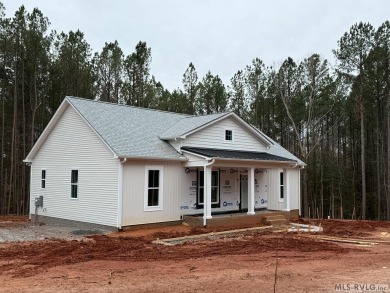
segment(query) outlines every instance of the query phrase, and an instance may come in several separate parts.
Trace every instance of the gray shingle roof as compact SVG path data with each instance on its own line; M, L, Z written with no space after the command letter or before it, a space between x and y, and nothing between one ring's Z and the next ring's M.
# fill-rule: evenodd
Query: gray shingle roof
M226 112L224 113L219 113L207 115L199 116L191 116L184 118L162 133L161 132L160 139L173 139L182 136L182 135L202 126L213 121L226 115L231 112Z
M119 157L141 157L169 159L177 159L184 158L167 142L158 138L160 134L188 115L179 114L168 112L114 104L95 101L71 97L66 98L95 130L114 152Z
M95 101L73 97L66 97L67 101L79 112L115 153L119 157L126 157L128 158L135 157L169 159L185 159L185 157L169 144L166 140L178 137L231 113L220 113L202 116L193 116L162 111L115 104ZM291 153L256 128L253 128L269 140L274 145L271 145L268 154L281 157L295 161L304 166L304 163Z

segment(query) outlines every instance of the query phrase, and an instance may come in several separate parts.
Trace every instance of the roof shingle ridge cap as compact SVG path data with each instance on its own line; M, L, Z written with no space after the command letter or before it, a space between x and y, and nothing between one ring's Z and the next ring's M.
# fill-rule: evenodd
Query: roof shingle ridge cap
M138 109L142 110L159 112L163 113L179 115L179 116L183 116L183 118L187 118L198 117L190 114L180 113L169 111L161 110L159 109L147 108L136 106L121 104L117 104L110 102L97 100L84 98L72 96L65 96L66 99L70 99L83 100L85 101L98 103L110 105L115 106L120 106L130 108Z
M191 118L204 117L218 115L224 115L229 114L234 112L230 111L226 111L224 112L213 113L209 114L195 115L188 117L186 118Z

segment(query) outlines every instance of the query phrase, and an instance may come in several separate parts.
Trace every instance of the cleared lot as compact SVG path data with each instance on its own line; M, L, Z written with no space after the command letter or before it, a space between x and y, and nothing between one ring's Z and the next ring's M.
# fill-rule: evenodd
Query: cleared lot
M213 240L207 240L170 247L152 244L152 240L173 237L203 233L206 229L193 229L182 226L139 230L87 237L83 240L48 240L19 243L6 243L0 245L0 282L4 285L0 290L7 292L23 291L50 292L67 292L71 290L75 292L199 292L273 292L276 263L278 264L277 277L277 292L334 292L336 284L387 284L390 280L390 248L389 242L390 224L386 222L321 221L324 231L321 235L312 235L282 232L275 233L268 231L232 238ZM357 245L349 243L321 241L323 235L369 240L379 244ZM18 229L17 223L12 229Z

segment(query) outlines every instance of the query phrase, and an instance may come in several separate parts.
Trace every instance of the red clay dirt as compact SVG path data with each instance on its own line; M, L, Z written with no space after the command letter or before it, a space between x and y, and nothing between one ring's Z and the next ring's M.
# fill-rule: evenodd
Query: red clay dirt
M268 231L235 238L202 241L174 246L161 246L152 244L152 240L202 233L205 229L178 226L127 231L106 236L92 236L81 241L53 240L0 245L0 292L179 292L273 292L274 286L276 263L277 263L277 292L335 292L335 284L390 284L390 246L385 243L368 246L361 246L323 241L315 236L308 237L304 234L282 232L274 233ZM390 240L387 236L390 232L390 223L385 222L351 221L326 221L320 221L324 230L323 235L354 238ZM312 223L320 223L312 220L305 220L299 222Z

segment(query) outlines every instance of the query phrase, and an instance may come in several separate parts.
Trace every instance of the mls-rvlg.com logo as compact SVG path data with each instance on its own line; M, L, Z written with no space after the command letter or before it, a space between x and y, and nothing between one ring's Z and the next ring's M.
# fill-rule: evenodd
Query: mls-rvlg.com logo
M351 291L351 292L355 291L360 292L385 292L390 291L390 289L389 284L335 284L335 291Z

